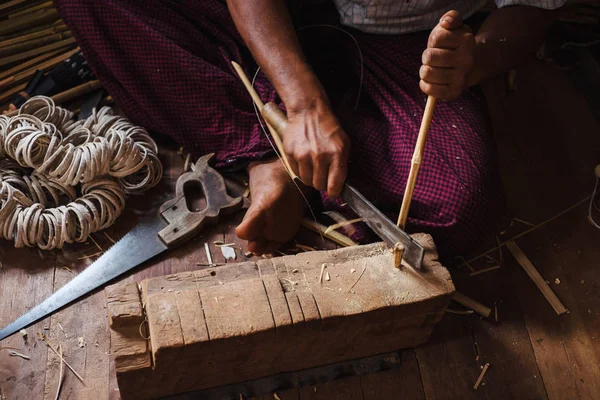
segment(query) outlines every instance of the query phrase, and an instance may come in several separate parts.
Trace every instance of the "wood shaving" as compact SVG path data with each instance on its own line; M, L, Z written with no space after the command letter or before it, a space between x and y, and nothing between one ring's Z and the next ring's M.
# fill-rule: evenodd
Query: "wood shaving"
M59 371L59 381L55 398L55 400L59 400L60 392L62 387L64 375L63 367L64 361L62 348L61 344L59 344L58 349L60 362Z
M86 343L83 337L78 337L78 341L77 344L79 348L84 348L86 344Z
M469 276L474 276L488 272L501 268L500 265L496 265L494 266L493 266L481 269L470 273Z
M26 340L27 340L28 334L26 330L24 329L22 329L19 331L22 337Z
M319 282L322 286L323 283L324 271L326 267L326 265L324 262L321 266L320 274L319 278Z
M69 268L65 266L63 266L62 269L67 271L73 274L75 273Z
M358 218L350 220L349 220L336 223L327 227L323 234L326 235L332 231L333 231L341 227L354 224L363 221L363 218Z
M116 241L109 236L106 232L104 232L104 236L113 244L116 244Z
M316 249L309 246L304 245L300 244L296 244L296 248L297 248L304 251L317 251Z
M273 396L275 400L281 400L281 398L276 394L278 393L274 393Z
M357 279L348 290L350 293L355 286L360 280L365 272L367 268L366 261L363 268L363 269L361 273Z
M9 353L10 356L24 358L22 359L29 360L30 360L30 357L28 356L13 350L10 350Z
M331 280L329 272L326 272L325 275L325 279L326 281L330 281Z
M64 357L58 353L58 351L50 344L48 340L44 334L38 332L37 334L40 339L57 355L61 358L64 363L73 373L84 385L85 383L83 379L65 359L64 361Z

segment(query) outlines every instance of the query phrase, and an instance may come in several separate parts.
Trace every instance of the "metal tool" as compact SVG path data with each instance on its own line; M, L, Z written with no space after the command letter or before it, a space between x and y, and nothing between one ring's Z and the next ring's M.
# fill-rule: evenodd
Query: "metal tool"
M228 195L223 177L208 164L214 154L208 154L198 160L193 171L183 174L177 181L175 198L164 203L157 214L144 220L80 274L44 301L0 331L0 340L9 336L51 314L157 255L192 238L208 224L216 224L220 214L230 214L240 209L243 204L243 197L233 198ZM200 184L206 200L206 208L198 212L189 210L186 195L189 190Z

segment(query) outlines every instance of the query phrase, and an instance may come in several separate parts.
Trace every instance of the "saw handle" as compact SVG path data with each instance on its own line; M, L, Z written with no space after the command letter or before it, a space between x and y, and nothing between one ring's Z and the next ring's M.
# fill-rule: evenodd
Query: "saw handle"
M159 213L169 225L157 234L168 247L176 246L193 237L208 224L216 224L221 213L230 214L240 209L243 204L243 197L233 198L228 195L223 177L209 165L209 161L213 158L214 154L209 154L200 158L195 165L195 169L182 175L177 181L176 190L176 197L162 204ZM201 185L206 202L206 208L201 211L195 211L189 210L185 194L186 188L192 185L197 186Z

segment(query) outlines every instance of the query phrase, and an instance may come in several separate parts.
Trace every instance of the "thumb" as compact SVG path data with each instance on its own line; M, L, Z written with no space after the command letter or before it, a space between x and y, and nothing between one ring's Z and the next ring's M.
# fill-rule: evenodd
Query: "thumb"
M451 10L446 13L441 17L440 22L440 26L445 29L450 30L454 29L459 28L463 25L462 19L459 12L455 10Z
M260 236L264 223L264 216L261 210L257 207L253 207L251 206L246 213L241 223L237 226L235 230L236 234L240 239L247 240L253 240Z

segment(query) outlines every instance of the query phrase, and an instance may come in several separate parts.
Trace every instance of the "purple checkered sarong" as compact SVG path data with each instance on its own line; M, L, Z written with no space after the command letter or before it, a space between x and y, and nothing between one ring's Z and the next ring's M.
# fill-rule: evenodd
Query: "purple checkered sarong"
M271 148L258 123L250 97L229 63L235 59L252 76L256 70L256 65L236 30L224 0L100 0L85 2L74 0L55 0L60 14L74 34L95 74L130 119L152 131L168 135L197 155L215 151L219 167L242 165L270 153ZM358 42L364 61L362 87L360 83L361 62L356 44L346 33L313 24L330 23L336 12L316 12L307 6L294 14L299 26L314 25L299 31L298 35L310 61L329 94L335 111L351 139L352 148L348 180L394 220L398 213L426 100L418 85L421 55L426 46L428 32L399 36L377 35L348 30ZM491 231L503 204L491 135L486 123L484 101L475 91L469 90L453 102L438 102L411 207L407 229L433 234L440 253L447 256L463 253L482 242ZM263 100L282 103L264 74L259 74L255 85ZM340 203L322 194L324 208L348 212ZM366 228L360 225L355 237L361 241L374 239ZM359 86L362 92L356 105Z

